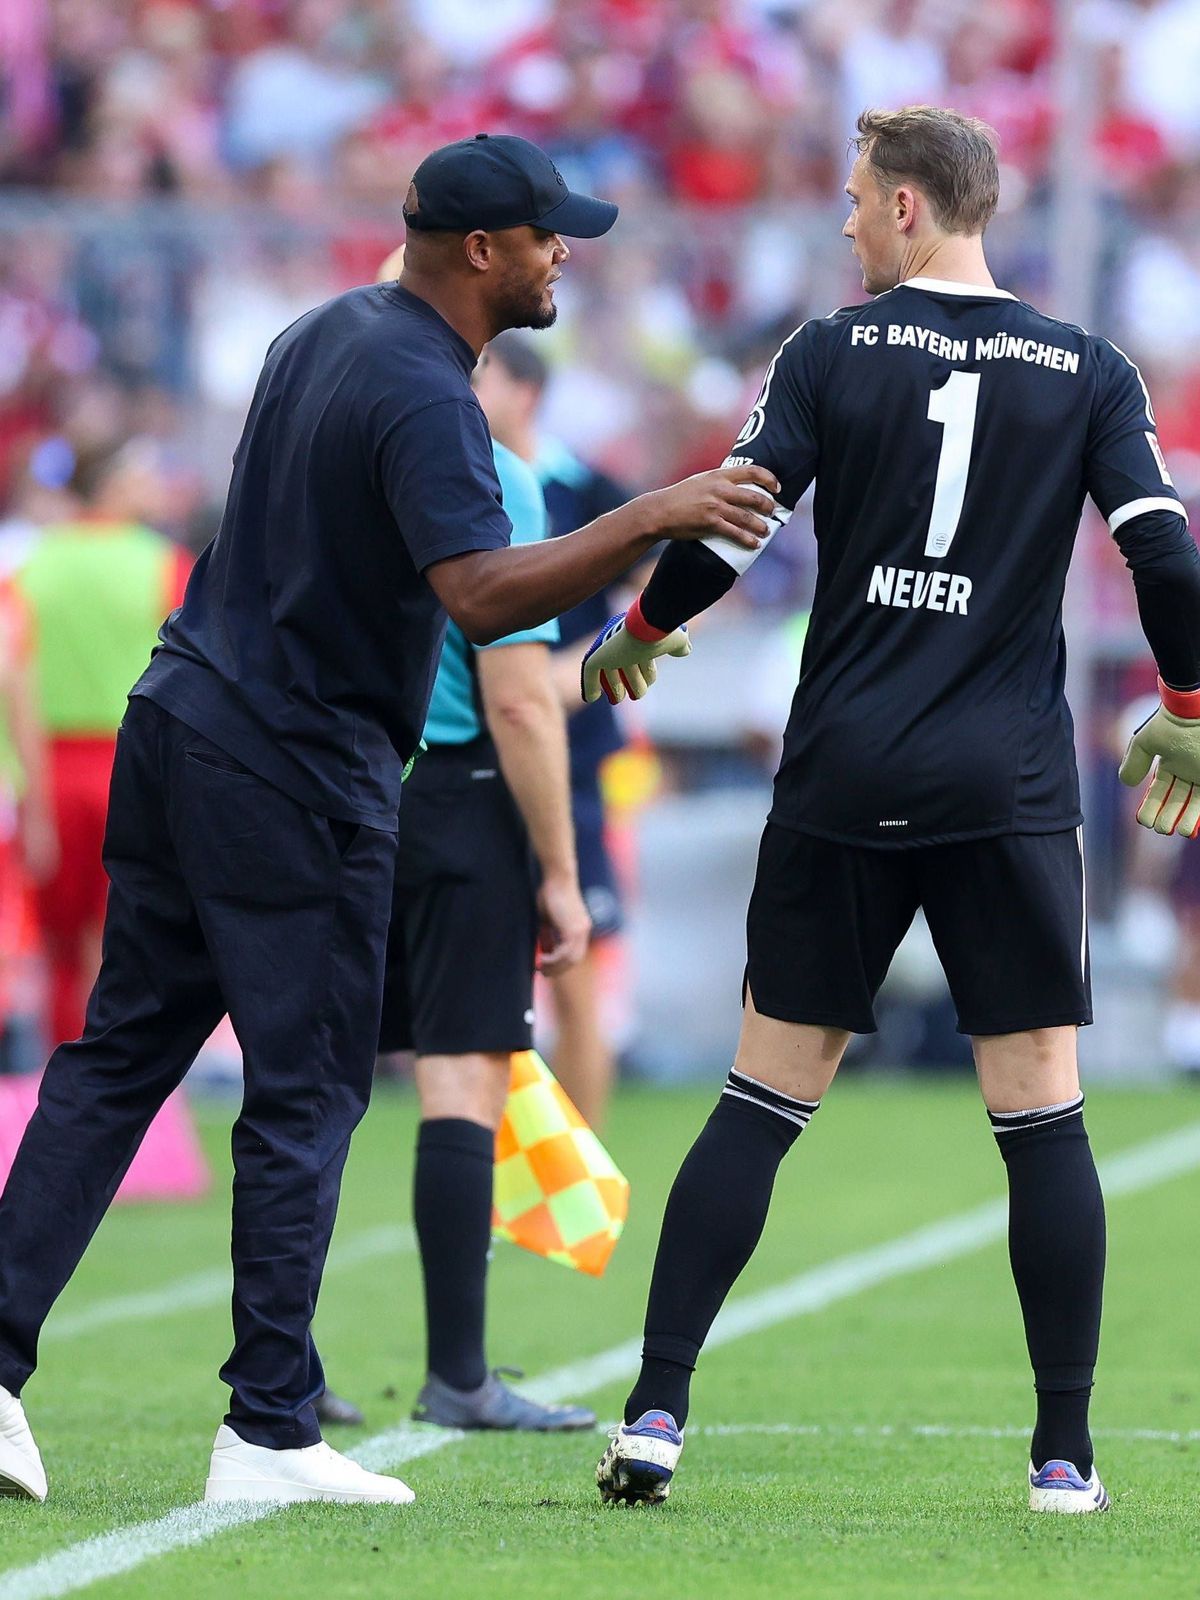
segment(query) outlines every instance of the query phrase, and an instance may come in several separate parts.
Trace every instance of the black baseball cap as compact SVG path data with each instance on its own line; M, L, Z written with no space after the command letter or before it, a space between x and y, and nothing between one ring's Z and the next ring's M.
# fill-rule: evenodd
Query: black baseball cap
M515 135L481 133L434 150L416 169L403 214L409 229L466 233L479 229L493 231L531 225L573 238L595 238L609 231L619 210L615 203L571 192L549 156L536 145Z

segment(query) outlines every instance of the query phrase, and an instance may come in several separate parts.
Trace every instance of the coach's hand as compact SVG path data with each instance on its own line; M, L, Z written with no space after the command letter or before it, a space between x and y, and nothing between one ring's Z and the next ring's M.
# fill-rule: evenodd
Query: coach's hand
M603 693L611 704L618 704L627 694L634 700L642 698L658 676L654 660L663 654L684 657L691 653L691 645L685 624L668 634L653 628L642 618L639 601L635 601L625 615L612 618L583 657L581 668L581 691L584 702L593 703Z
M1192 838L1200 837L1200 690L1187 692L1172 689L1159 680L1159 690L1163 705L1133 733L1119 770L1121 781L1134 787L1144 780L1157 757L1157 768L1136 813L1139 824L1163 834L1176 834Z
M780 485L772 472L753 464L719 468L691 476L681 482L641 497L650 505L654 534L669 539L696 540L719 534L752 551L772 529L766 518L772 514Z
M591 919L581 894L576 873L544 875L538 894L538 907L541 926L537 970L548 978L556 977L582 960L587 950L592 928Z

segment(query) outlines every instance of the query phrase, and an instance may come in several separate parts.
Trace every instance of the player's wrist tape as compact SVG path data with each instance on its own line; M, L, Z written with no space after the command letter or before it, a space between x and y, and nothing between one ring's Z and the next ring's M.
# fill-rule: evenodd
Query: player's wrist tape
M643 643L658 643L667 637L670 630L661 630L653 626L644 618L641 607L641 596L639 595L628 609L625 618L625 630L635 639Z
M1185 691L1172 688L1159 677L1158 688L1163 707L1174 716L1190 720L1195 719L1200 720L1200 689Z

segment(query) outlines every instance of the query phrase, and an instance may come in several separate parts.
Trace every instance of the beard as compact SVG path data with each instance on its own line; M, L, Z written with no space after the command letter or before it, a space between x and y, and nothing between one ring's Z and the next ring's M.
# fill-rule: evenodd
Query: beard
M545 330L555 323L559 311L546 289L534 290L528 286L513 283L505 286L505 291L496 309L500 329L521 329Z

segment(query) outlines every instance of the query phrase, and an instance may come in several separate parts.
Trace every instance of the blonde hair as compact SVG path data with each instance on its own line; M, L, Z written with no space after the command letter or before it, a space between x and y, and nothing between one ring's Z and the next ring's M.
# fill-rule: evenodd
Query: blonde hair
M999 179L995 131L984 122L942 107L915 105L892 111L865 109L857 119L858 134L853 143L883 187L891 191L907 180L919 188L928 200L936 224L949 234L980 235L998 207Z

